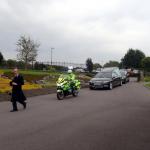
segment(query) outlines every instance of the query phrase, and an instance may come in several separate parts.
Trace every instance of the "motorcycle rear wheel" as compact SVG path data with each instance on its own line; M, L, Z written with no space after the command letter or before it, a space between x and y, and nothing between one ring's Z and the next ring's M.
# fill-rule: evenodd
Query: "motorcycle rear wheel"
M79 91L77 90L73 90L72 94L75 98L76 97L79 95Z

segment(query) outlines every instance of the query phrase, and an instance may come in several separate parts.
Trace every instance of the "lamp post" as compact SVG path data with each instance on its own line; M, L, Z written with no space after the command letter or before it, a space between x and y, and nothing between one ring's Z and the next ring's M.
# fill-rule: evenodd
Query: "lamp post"
M51 48L51 67L53 63L53 50L56 48Z

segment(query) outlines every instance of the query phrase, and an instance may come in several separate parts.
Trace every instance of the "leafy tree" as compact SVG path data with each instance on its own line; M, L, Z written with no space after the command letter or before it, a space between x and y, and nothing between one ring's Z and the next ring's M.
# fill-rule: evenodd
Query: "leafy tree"
M145 55L142 51L138 50L136 50L136 55L135 60L136 64L136 68L141 68L142 66L142 61L145 57Z
M105 64L104 63L104 67L119 67L119 62L117 61L110 61Z
M27 69L28 64L36 60L38 49L40 45L39 44L34 42L30 37L21 36L17 43L17 47L18 55L17 54L18 60L19 60L24 62L25 64L25 69Z
M94 65L93 63L93 69L95 70L99 68L103 68L102 67L99 63L95 63Z
M93 71L93 63L91 58L88 58L86 61L86 65L87 69L90 73Z
M128 52L127 52L122 60L123 64L122 62L123 66L128 67L130 68L135 67L135 58L134 60L135 56L135 50L131 49L129 49Z
M0 65L5 68L6 66L7 68L7 61L4 59Z
M68 69L68 67L60 66L53 66L53 69L54 67L56 71L61 71L59 72L63 71L67 71Z
M124 67L133 68L140 68L141 66L141 62L144 57L145 59L145 54L141 51L139 50L129 49L127 53L125 55L122 60L122 64Z
M0 66L4 60L4 58L1 52L0 53Z
M145 69L143 70L150 71L150 57L145 57L142 61L142 67Z
M16 67L17 63L16 60L8 59L6 62L8 68L12 68Z
M23 69L25 67L25 63L22 61L17 61L17 67Z
M46 65L42 63L38 62L35 62L34 67L34 69L38 70L42 70L47 67L46 66Z

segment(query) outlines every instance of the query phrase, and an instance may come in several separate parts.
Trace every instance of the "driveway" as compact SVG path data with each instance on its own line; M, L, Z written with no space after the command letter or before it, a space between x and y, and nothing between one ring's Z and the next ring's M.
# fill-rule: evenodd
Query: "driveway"
M24 111L20 105L19 107L20 111L13 113L9 112L11 106L9 102L4 102L0 103L0 149L3 150L149 150L150 148L150 90L144 87L141 83L131 82L130 83L114 89L112 91L108 90L101 90L91 91L88 89L82 89L78 98L69 97L62 101L58 101L55 94L35 97L28 99L28 108Z

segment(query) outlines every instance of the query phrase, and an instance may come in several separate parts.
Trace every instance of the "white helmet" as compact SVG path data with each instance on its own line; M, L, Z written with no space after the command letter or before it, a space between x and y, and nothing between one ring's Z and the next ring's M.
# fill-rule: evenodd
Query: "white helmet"
M71 71L69 68L68 73L72 73L72 69Z
M73 70L73 66L68 66L68 70Z

